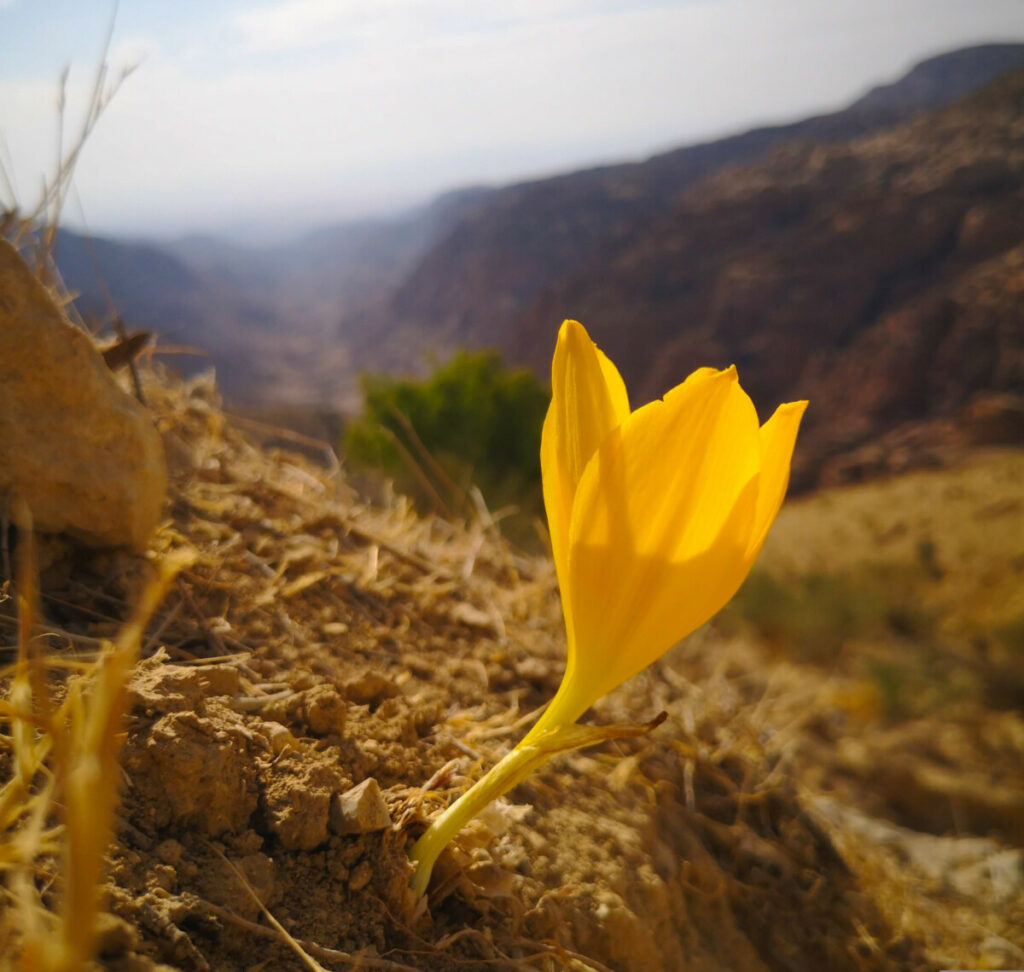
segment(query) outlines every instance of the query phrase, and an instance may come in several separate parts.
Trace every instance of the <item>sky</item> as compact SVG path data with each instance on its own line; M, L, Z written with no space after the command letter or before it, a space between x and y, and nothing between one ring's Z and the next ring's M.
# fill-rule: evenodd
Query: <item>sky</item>
M99 232L157 237L211 231L254 241L344 219L389 213L458 186L499 183L630 158L766 123L791 120L840 107L875 84L893 80L922 57L979 42L1024 39L1024 0L517 0L122 0L117 8L107 0L0 0L0 159L13 187L0 186L0 202L32 206L58 155L58 80L68 67L64 144L74 141L112 22L109 78L134 65L83 148L65 213L68 222Z

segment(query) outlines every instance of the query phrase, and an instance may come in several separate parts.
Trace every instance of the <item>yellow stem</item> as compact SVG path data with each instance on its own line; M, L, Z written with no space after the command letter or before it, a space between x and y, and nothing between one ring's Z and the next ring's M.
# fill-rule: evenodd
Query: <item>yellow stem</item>
M409 856L417 866L410 884L419 896L426 892L434 864L443 849L468 822L490 803L507 792L556 754L591 745L607 739L643 735L662 722L664 714L651 722L641 725L577 726L576 721L590 705L592 700L583 696L573 685L568 673L553 700L527 735L483 777L439 816L433 822L412 848Z
M410 884L418 896L422 896L427 889L434 864L443 849L466 824L491 802L501 796L550 758L555 752L524 745L525 740L497 763L494 767L436 819L414 845L409 856L417 866Z
M538 749L534 744L542 734L549 734L558 728L573 724L588 706L575 704L567 687L571 681L567 672L555 696L527 735L483 777L435 820L412 848L409 857L417 865L411 884L419 896L426 890L434 864L443 849L466 824L491 802L504 794L558 751L550 748Z

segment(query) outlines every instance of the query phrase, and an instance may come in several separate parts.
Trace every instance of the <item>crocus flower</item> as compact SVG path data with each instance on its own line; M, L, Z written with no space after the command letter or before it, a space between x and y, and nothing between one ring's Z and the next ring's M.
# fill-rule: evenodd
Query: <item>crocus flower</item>
M630 412L625 385L615 365L595 346L580 323L567 320L560 330L552 367L552 399L543 428L541 455L544 498L567 632L568 664L558 692L534 727L506 757L431 824L412 850L414 890L425 891L434 861L447 842L479 811L556 753L614 736L642 731L642 727L579 727L574 724L593 703L651 663L722 608L748 575L785 496L796 435L807 402L783 403L762 427L750 398L739 385L736 369L700 368L661 399Z

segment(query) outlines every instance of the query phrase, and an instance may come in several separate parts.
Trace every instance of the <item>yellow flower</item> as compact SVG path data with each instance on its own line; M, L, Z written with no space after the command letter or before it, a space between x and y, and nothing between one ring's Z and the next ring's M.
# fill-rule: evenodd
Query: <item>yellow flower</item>
M553 397L543 429L541 455L544 496L568 639L568 664L559 692L531 733L576 720L595 701L661 656L666 650L708 620L729 601L751 569L781 504L788 484L791 457L806 402L783 404L761 428L752 401L739 385L736 370L698 369L663 398L630 412L625 385L614 364L595 346L580 323L566 320L559 335L552 368Z
M594 702L651 663L722 608L746 577L781 505L788 482L792 452L806 402L783 404L762 427L750 398L739 386L736 370L698 369L663 398L631 412L624 383L613 363L595 346L580 323L566 320L559 334L552 370L552 398L543 429L541 456L544 497L568 638L568 666L556 696L524 740L432 824L410 853L417 866L412 887L422 894L438 853L469 819L555 753L635 730L627 727L584 728L573 724Z

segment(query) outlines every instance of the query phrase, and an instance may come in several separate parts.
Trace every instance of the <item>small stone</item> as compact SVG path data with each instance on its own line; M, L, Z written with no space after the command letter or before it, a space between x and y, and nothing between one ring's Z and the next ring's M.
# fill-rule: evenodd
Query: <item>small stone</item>
M263 722L258 728L259 732L266 738L274 754L278 754L290 747L295 749L299 748L298 742L287 727L277 722Z
M364 860L356 867L349 877L348 886L351 891L358 891L364 888L369 882L372 875L372 869L370 863Z
M346 704L334 687L325 684L316 686L305 691L303 698L304 721L312 733L319 736L343 733L346 719Z
M172 838L162 842L156 847L155 852L157 856L164 864L175 867L180 863L185 848L177 841Z
M336 794L331 801L330 814L330 826L335 833L342 834L364 833L389 828L392 823L390 815L377 781L371 777L342 794Z
M28 504L37 530L70 534L93 546L143 548L161 518L167 482L166 462L160 436L149 412L119 385L87 334L69 323L56 303L11 244L0 238L0 494L15 493Z

